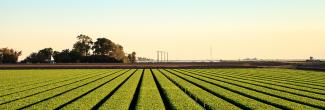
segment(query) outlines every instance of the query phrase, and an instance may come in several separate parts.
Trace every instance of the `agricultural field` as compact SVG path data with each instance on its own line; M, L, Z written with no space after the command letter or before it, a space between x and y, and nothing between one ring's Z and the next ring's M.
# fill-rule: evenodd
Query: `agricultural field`
M172 109L178 109L182 110L191 109L210 109L232 110L249 109L270 110L289 109L304 110L325 109L325 72L308 71L284 69L250 69L245 69L60 69L26 70L0 70L0 110L23 109L104 109L102 110L113 109L123 110L130 109L153 109L157 110Z

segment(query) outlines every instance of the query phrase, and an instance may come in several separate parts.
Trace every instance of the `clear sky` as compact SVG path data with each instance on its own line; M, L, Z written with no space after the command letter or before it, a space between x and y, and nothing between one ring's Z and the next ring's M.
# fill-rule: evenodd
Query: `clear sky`
M136 51L139 56L152 58L156 58L156 50L163 50L168 51L170 55L170 59L176 59L180 60L184 59L203 60L210 59L210 46L212 46L213 59L237 59L241 58L254 57L266 59L300 59L312 56L319 58L325 58L325 0L0 0L0 47L9 47L24 51L22 58L44 47L51 47L58 51L67 48L71 48L78 34L84 34L90 36L94 39L101 37L105 37L124 46L126 52Z

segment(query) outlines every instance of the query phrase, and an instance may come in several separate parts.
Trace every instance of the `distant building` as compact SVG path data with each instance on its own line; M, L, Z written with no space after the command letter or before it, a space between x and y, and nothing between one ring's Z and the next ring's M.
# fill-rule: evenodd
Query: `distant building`
M137 62L142 63L154 62L156 60L152 59L143 57L137 57Z
M258 61L258 58L254 57L256 58L246 58L242 60L244 61Z
M46 59L45 62L47 62L51 64L55 64L55 61L52 55L50 58L51 59Z
M56 63L52 55L50 61L51 64L55 64Z

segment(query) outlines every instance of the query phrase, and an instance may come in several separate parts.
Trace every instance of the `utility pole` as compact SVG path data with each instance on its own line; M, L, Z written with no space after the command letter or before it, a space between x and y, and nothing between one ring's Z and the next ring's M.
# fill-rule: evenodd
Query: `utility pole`
M162 63L163 61L163 51L160 51L161 61Z
M168 52L159 50L157 50L157 62L168 62Z
M168 51L167 53L167 63L168 61Z
M161 53L161 62L164 62L164 54L163 56L164 52L162 50Z
M212 55L213 57L212 52L212 45L210 45L210 60L213 61Z
M159 51L155 51L157 52L157 62L159 62Z
M164 62L166 62L166 52L164 50L163 54L164 52L163 56L164 54Z

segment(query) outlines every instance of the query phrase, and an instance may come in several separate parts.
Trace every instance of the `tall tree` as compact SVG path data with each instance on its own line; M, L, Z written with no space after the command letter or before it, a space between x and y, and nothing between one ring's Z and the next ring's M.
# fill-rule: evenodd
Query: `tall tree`
M126 58L125 53L123 49L123 46L122 46L118 44L116 44L113 52L113 57L118 60L121 61L126 62L125 59Z
M41 50L39 50L38 55L40 57L42 57L40 59L45 62L49 62L51 59L52 54L53 56L53 49L51 48L45 48Z
M115 46L115 44L110 40L106 38L98 38L96 42L94 44L92 48L94 51L92 52L96 55L110 55L110 53L114 50Z
M93 43L91 38L88 36L84 35L80 34L82 35L77 36L78 41L73 45L73 50L77 52L80 52L81 54L81 55L85 56L89 55L89 52Z
M16 63L18 61L18 57L21 56L22 52L23 51L17 51L13 49L5 48L0 48L0 54L1 52L0 59L0 63Z
M132 58L132 55L130 54L129 53L127 57L128 59L127 63L133 63L131 62Z
M132 52L131 54L128 54L128 58L130 63L135 63L136 61L136 52Z
M135 63L136 61L136 52L132 52L132 61L130 62Z

